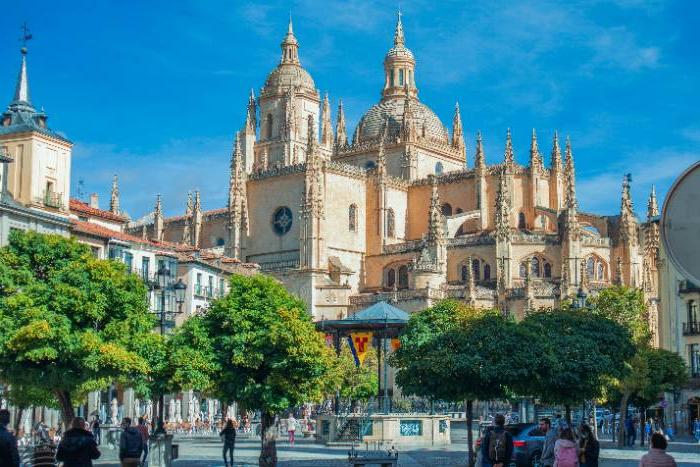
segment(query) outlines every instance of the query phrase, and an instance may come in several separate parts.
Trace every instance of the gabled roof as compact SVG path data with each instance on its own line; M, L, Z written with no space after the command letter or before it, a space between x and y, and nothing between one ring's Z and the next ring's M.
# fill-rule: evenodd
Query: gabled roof
M88 204L75 198L71 198L69 203L70 211L74 211L77 213L82 213L91 216L97 217L108 220L122 223L126 223L128 220L124 215L115 214L110 211L92 207Z

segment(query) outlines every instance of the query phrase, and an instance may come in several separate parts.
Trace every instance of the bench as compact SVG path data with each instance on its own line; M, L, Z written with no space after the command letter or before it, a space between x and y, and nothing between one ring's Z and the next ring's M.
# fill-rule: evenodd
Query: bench
M398 452L370 451L352 451L348 453L348 463L354 467L364 467L368 465L378 465L382 467L396 467L398 462Z

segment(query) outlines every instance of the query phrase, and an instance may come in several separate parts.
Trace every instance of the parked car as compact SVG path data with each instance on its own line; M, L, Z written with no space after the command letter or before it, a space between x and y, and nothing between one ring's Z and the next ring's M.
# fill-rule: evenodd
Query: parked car
M544 434L539 428L539 424L529 423L505 424L505 429L512 435L514 447L512 461L511 465L518 467L539 467L541 453L544 440ZM492 426L483 428L481 436L476 441L474 450L477 454L477 466L481 467L481 460L484 456L481 452L481 446L484 436L495 427Z

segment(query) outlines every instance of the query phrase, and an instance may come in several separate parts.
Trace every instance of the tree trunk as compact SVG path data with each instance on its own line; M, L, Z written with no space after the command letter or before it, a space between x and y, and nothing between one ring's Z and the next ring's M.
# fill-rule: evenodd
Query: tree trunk
M474 460L475 462L473 447L472 424L473 426L473 400L468 400L465 402L465 406L467 425L467 432L468 454L468 467L474 467Z
M647 409L646 407L642 407L642 413L640 421L640 446L643 447L645 442L646 415Z
M14 431L15 437L18 437L19 433L19 429L21 424L22 417L25 409L24 407L18 407L16 411L15 417Z
M71 399L70 392L62 390L56 390L56 396L61 407L63 423L64 425L64 431L67 431L71 426L73 420L75 416L73 405Z
M263 412L261 416L261 451L259 459L259 467L276 467L277 463L276 438L275 428L274 424L275 420L274 414L267 413Z
M625 421L627 417L627 409L630 393L628 392L624 392L621 399L620 408L620 420L618 428L618 438L617 443L619 448L622 448L625 444L626 439L625 432ZM614 423L614 417L613 420Z
M571 410L571 408L569 404L565 405L565 417L566 421L570 428L572 427Z

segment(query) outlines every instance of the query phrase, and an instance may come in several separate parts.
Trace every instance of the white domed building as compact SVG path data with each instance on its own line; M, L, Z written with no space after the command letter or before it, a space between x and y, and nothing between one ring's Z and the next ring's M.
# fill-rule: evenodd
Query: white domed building
M168 241L189 242L193 248L220 249L237 260L259 264L262 270L276 276L303 299L316 319L337 318L384 299L408 311L423 309L441 298L453 298L484 307L495 307L519 315L534 307L551 306L582 291L590 294L614 282L645 289L655 319L657 237L642 229L632 209L629 180L623 182L621 210L616 216L604 216L578 211L573 154L568 138L564 156L554 131L550 162L546 167L533 129L528 163L518 164L508 130L502 164L487 166L479 134L476 138L473 160L468 164L460 114L456 105L450 131L419 97L415 57L407 47L400 15L391 47L384 59L384 83L380 101L364 113L349 139L341 101L332 120L328 95L322 99L311 74L301 66L298 43L291 24L283 40L280 64L268 75L257 99L251 93L245 124L236 137L230 163L229 200L226 207L206 212L188 207L185 215L165 220L158 216L147 226L139 225L138 232Z

